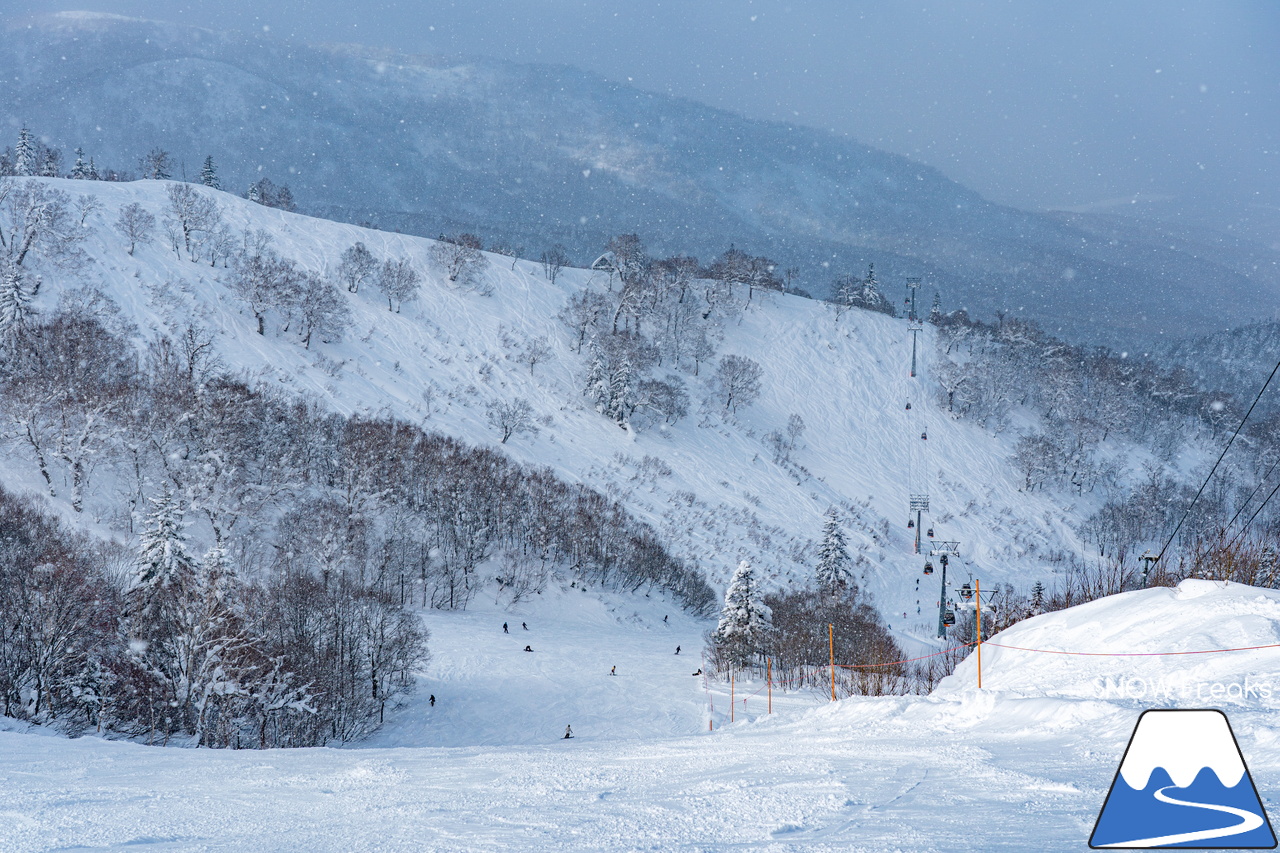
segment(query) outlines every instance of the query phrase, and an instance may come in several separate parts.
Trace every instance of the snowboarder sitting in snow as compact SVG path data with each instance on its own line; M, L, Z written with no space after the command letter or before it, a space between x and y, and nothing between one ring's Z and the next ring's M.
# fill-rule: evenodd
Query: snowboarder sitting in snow
M565 735L564 733L563 739L569 739L573 737L572 731L571 730L571 726L567 725Z
M524 651L527 652L531 652L533 651L531 647L532 646L526 645L526 647L524 647Z
M699 669L692 674L692 675L696 677L702 675L702 671L703 670Z

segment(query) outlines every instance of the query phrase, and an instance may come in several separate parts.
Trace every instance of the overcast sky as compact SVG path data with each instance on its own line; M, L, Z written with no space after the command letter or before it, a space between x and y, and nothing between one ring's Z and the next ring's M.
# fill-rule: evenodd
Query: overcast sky
M435 54L492 56L520 61L568 63L644 88L673 93L756 117L795 121L848 134L863 142L923 161L995 200L1025 207L1103 206L1138 195L1195 197L1225 205L1280 205L1280 6L1271 0L1177 4L1160 0L1080 0L1040 3L1015 0L952 0L935 4L845 0L486 0L431 2L343 0L69 0L70 4L0 0L0 9L16 14L78 8L231 29L270 28L274 34L314 41L349 41Z

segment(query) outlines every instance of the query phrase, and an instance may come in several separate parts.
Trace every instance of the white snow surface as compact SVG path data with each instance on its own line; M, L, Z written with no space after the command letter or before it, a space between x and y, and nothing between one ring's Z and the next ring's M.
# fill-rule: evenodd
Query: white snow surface
M593 851L655 850L1082 851L1138 717L1148 707L1205 707L1214 704L1173 696L1153 703L1127 697L1046 695L1044 691L985 688L1032 664L1003 651L984 661L984 690L976 689L972 657L934 696L850 699L832 703L810 693L773 696L773 715L763 685L735 683L735 722L728 722L728 689L696 679L698 624L656 598L613 596L559 586L509 611L486 601L466 613L427 613L436 654L412 703L396 712L373 741L348 749L218 751L151 747L88 736L72 740L0 724L0 849L10 853L62 850L267 851ZM1171 649L1198 630L1227 631L1249 646L1273 640L1280 616L1258 616L1261 601L1280 602L1280 593L1233 586L1201 590L1192 584L1182 591L1148 590L1041 617L993 639L1002 643L1054 623L1072 651L1114 651L1111 637L1090 634L1101 609L1150 650ZM1280 720L1264 702L1217 702L1228 714L1265 806L1274 808L1280 783ZM1258 665L1256 676L1274 688L1274 650L1207 656L1231 679ZM1187 666L1185 657L1147 658L1148 677L1174 676ZM1044 657L1061 677L1088 677L1093 668L1074 673L1080 659ZM563 725L573 725L575 739L562 740Z

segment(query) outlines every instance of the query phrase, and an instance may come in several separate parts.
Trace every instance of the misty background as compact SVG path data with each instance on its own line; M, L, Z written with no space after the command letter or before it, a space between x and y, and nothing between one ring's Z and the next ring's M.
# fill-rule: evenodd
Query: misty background
M684 97L756 118L795 122L847 134L857 140L929 164L994 201L1024 208L1146 213L1245 233L1272 246L1279 245L1280 55L1280 6L1267 2L1174 5L1163 2L1040 4L980 0L927 7L830 0L707 0L695 4L604 0L481 0L429 3L316 1L269 6L250 0L73 0L67 5L8 1L0 9L9 21L70 7L221 29L268 31L275 36L312 42L349 42L439 56L474 56L573 65L637 87Z

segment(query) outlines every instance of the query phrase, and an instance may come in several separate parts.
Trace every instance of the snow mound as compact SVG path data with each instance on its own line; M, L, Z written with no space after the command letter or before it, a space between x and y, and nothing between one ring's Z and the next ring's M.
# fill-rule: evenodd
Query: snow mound
M1155 588L1123 593L1028 619L992 637L982 648L982 691L1022 698L1044 697L1107 700L1151 706L1219 706L1280 707L1280 648L1256 648L1280 645L1280 591L1233 583L1188 579L1175 588ZM958 698L977 689L977 655L971 654L934 692L941 698Z

